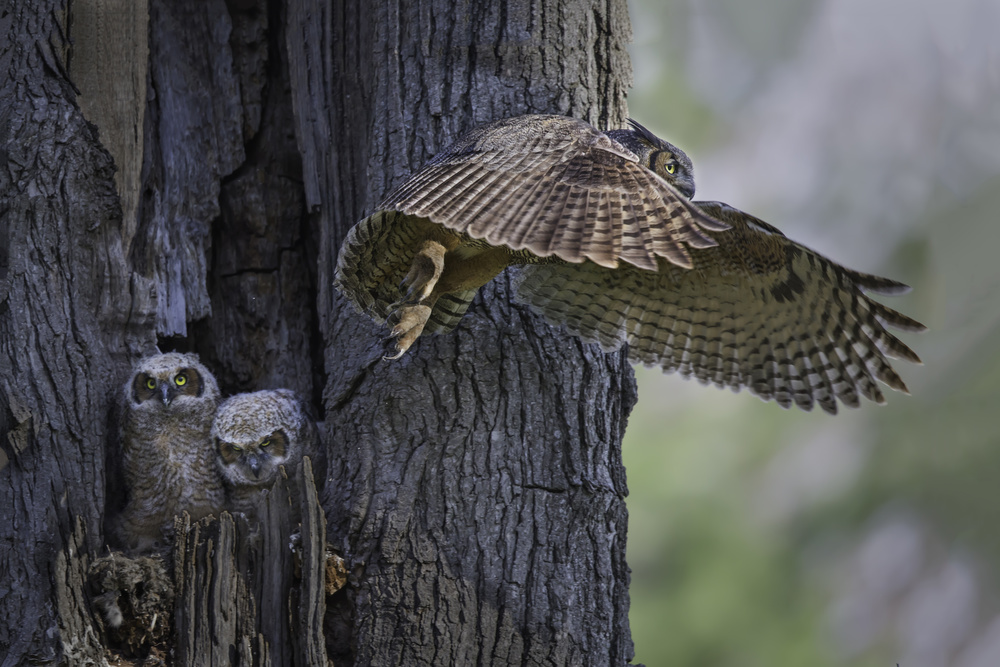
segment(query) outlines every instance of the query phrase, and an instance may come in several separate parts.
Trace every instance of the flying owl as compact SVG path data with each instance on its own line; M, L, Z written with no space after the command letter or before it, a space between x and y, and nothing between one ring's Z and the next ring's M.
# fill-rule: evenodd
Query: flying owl
M899 391L908 391L886 356L920 362L916 354L886 329L922 331L923 325L869 298L865 291L893 295L909 289L901 283L849 270L791 240L773 226L723 203L691 201L695 188L691 161L682 151L631 120L631 129L602 132L582 121L559 116L531 115L502 120L477 128L431 159L350 231L341 248L334 283L359 312L390 325L398 359L423 332L444 333L456 327L480 287L509 265L525 265L515 279L515 298L549 321L611 352L627 344L630 360L737 390L744 387L764 399L809 410L816 404L835 415L838 400L857 407L860 396L884 404L876 379Z
M292 390L278 389L239 394L224 401L219 408L212 427L212 437L215 444L217 469L225 487L227 510L244 513L252 524L257 522L258 509L263 497L262 492L270 489L278 478L280 466L284 466L288 477L293 481L292 488L298 488L302 456L310 456L317 474L322 480L322 472L325 468L317 428L305 405Z
M194 354L164 353L142 359L136 366L122 393L121 436L123 470L128 492L127 502L117 524L119 537L128 548L142 553L167 546L172 533L174 517L186 510L195 521L221 509L223 490L214 465L214 452L210 433L220 394L215 378Z

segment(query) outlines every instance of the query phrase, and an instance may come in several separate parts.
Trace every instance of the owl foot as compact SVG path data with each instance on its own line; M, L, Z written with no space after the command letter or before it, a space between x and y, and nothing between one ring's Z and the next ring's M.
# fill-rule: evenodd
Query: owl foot
M402 302L417 303L422 302L430 295L442 274L444 269L444 257L446 250L442 244L431 240L426 240L421 243L411 263L411 268L400 284L400 289L404 294Z
M396 311L397 322L390 332L391 337L398 338L396 345L397 353L392 356L385 356L384 359L389 360L397 359L403 355L421 334L430 316L432 309L431 305L404 305Z

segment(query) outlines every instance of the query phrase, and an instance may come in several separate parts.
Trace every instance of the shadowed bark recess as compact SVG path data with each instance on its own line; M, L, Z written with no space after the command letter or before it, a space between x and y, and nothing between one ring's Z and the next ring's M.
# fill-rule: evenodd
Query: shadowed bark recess
M233 24L223 0L181 0L177 2L150 1L149 85L143 177L138 229L132 252L136 268L155 282L157 295L157 334L164 337L187 337L189 323L212 315L207 279L212 222L219 214L220 180L234 172L245 159L240 88L229 43Z
M490 119L530 112L563 113L615 128L625 121L624 92L629 83L628 24L625 2L454 3L445 1L368 3L297 0L289 4L287 38L308 209L320 220L319 318L326 337L327 429L334 460L327 502L331 539L342 547L356 576L348 596L330 614L352 634L352 647L330 647L337 664L623 664L632 658L627 612L625 480L619 444L635 397L633 375L622 355L607 356L550 327L510 302L506 276L484 289L455 333L422 339L398 362L381 361L387 332L352 311L330 285L340 243L347 231L395 184L464 131Z
M221 385L231 392L287 387L310 399L317 398L322 386L318 329L315 320L315 235L305 214L300 157L295 138L283 34L282 6L260 0L228 4L232 26L229 45L242 103L246 161L220 184L220 214L213 224L212 265L208 280L212 316L196 322L192 339L203 360L214 370Z

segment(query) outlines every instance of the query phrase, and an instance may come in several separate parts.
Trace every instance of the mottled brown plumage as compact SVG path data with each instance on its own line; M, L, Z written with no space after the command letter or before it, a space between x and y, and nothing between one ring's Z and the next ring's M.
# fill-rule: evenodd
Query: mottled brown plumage
M221 509L223 500L222 485L216 473L210 431L220 394L214 375L193 354L165 353L145 358L138 363L122 391L121 436L123 469L128 490L127 504L117 523L118 538L129 550L140 553L169 550L174 517L186 511L196 520Z
M397 358L425 331L446 331L463 315L476 291L510 264L590 261L610 269L621 262L655 270L660 257L680 266L691 267L691 249L710 247L716 243L706 232L727 227L699 211L689 200L694 188L688 156L633 122L635 129L602 133L583 121L560 116L533 115L501 120L475 129L436 156L378 205L376 213L355 226L342 248L335 282L360 308L382 322L391 314L392 334L397 337ZM394 291L401 282L404 292Z
M899 283L849 270L794 242L763 221L717 202L691 202L695 184L689 158L633 121L633 129L601 133L581 121L549 116L525 116L487 125L468 134L417 172L351 231L341 250L335 283L361 312L392 325L399 357L422 332L449 332L463 316L479 288L509 265L526 264L516 279L516 298L546 318L610 352L628 343L630 359L721 386L746 387L763 398L811 409L815 402L829 412L836 412L836 399L855 407L861 395L880 403L885 401L874 379L906 392L905 385L886 360L886 355L918 362L918 356L886 330L886 326L919 331L922 325L868 298L864 292L899 293L907 288Z
M215 444L217 469L225 489L227 511L244 513L253 526L259 521L259 509L264 501L264 494L272 488L280 475L279 466L284 466L293 490L293 517L299 517L298 504L302 456L310 456L322 486L325 465L316 424L309 416L306 404L290 389L276 389L236 395L225 400L219 407L212 426L212 437Z
M561 116L532 115L506 119L476 128L442 151L389 196L377 207L431 220L447 229L494 246L527 251L540 258L555 257L573 263L587 259L607 268L617 268L619 260L655 271L658 256L682 266L690 266L690 248L703 248L716 244L703 230L719 230L725 227L696 209L682 191L640 161L638 141L631 149L621 139L635 132L603 133L585 122ZM667 151L681 152L662 142Z
M658 273L627 267L609 272L591 264L528 266L515 278L517 300L587 341L597 343L608 352L628 344L629 360L698 379L701 383L747 389L766 400L773 399L785 408L793 404L808 410L817 402L826 412L837 413L837 398L853 408L859 406L859 394L878 403L886 402L874 379L906 393L906 386L885 357L889 356L919 363L918 355L885 329L889 326L912 331L924 330L921 324L869 298L864 291L895 295L908 289L901 283L849 270L783 236L780 231L752 216L717 202L698 202L704 211L732 225L729 231L714 234L720 245L695 253L693 269L685 270L662 262Z

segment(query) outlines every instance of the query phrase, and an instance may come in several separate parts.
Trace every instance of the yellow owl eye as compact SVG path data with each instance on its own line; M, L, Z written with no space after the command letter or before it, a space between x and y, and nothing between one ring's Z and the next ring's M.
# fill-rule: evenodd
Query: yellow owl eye
M260 447L262 448L266 448L267 447L271 444L271 440L267 439L260 443Z
M146 388L150 390L154 390L156 387L156 383L155 379L151 378L148 378L145 383Z
M239 446L234 444L230 445L234 452L241 452L243 448Z
M178 374L175 378L174 382L178 387L184 386L187 382L186 375L182 374Z
M674 161L670 161L664 166L668 174L675 174L676 170L677 163Z

